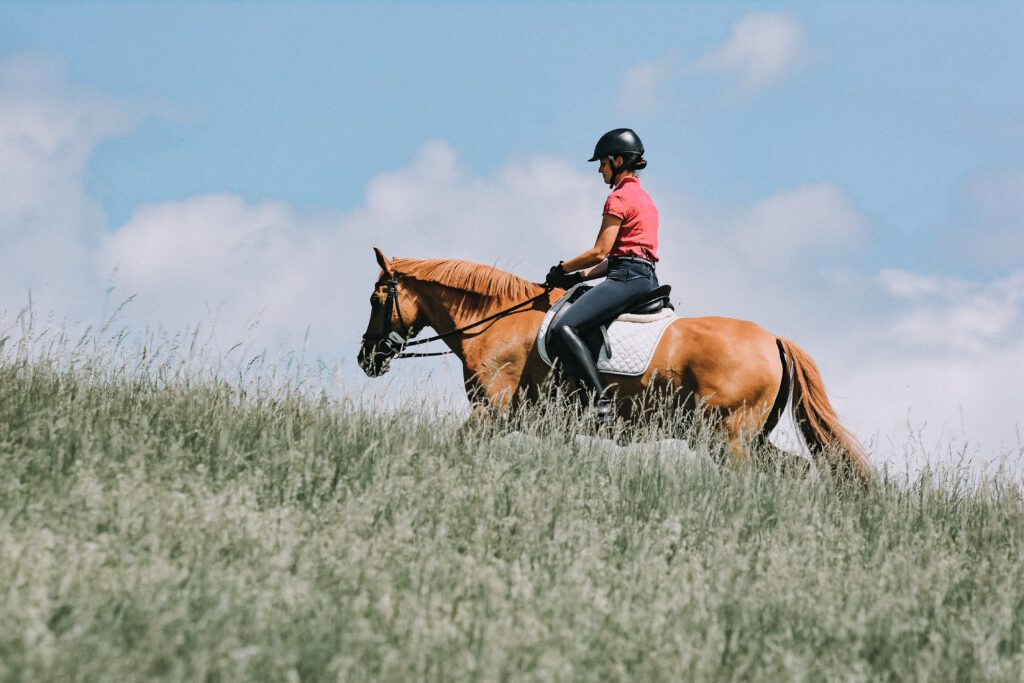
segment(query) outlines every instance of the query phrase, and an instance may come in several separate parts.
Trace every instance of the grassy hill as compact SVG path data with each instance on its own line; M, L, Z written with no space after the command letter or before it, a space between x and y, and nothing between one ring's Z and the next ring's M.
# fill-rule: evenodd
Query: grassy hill
M1020 680L1024 675L1024 511L1021 485L999 480L971 484L953 474L901 482L888 478L873 492L857 492L824 479L712 466L654 442L623 449L609 441L568 439L570 427L540 420L511 435L495 426L460 434L451 419L412 409L382 414L295 384L173 372L151 364L67 363L8 352L0 367L0 679L5 680L701 680Z

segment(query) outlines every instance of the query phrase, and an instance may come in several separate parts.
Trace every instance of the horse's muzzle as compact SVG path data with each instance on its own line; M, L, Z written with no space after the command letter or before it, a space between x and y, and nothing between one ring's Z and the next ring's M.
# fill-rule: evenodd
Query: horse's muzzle
M392 360L400 349L396 349L386 338L372 343L364 340L360 348L357 358L360 368L370 377L378 377L388 372Z

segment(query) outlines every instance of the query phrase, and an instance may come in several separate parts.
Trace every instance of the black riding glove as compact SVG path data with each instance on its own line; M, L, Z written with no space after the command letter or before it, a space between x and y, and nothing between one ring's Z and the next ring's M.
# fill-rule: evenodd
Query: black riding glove
M567 289L583 281L581 272L566 273L561 262L551 268L545 279L545 284L552 287Z
M566 274L561 262L560 263L550 268L546 277L545 278L545 285L553 287L558 286L557 283L562 276L566 275Z

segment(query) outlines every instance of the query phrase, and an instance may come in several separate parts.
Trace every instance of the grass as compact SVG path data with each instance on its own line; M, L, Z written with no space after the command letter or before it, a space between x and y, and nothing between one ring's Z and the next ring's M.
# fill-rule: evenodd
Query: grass
M460 434L456 421L418 406L384 412L350 398L337 399L287 368L233 369L189 364L187 345L133 356L81 343L68 351L7 343L0 371L0 680L878 680L1020 680L1024 675L1024 510L1021 484L1005 478L971 481L957 471L927 473L911 481L886 476L876 489L862 493L822 477L806 478L710 465L699 455L711 445L696 441L697 457L684 457L667 441L620 447L607 440L571 439L572 418L528 414L515 425L490 424Z

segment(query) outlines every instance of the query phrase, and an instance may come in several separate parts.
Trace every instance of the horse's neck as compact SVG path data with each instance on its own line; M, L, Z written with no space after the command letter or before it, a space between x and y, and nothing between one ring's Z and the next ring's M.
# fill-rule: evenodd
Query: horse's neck
M422 284L421 305L424 309L430 325L440 334L472 324L523 302L518 300L513 301L504 297L473 294L468 295L484 302L482 306L470 307L459 306L466 293L461 290L439 283L433 282ZM458 354L463 339L463 335L455 335L445 340ZM469 332L474 336L487 328L486 324Z
M482 319L516 303L500 297L475 294L467 294L463 291L440 283L432 282L421 285L425 296L421 296L421 305L425 308L432 327L440 332L462 327ZM466 295L483 302L482 306L467 307L460 305ZM438 329L443 326L448 325L448 329Z
M452 304L452 299L444 292L447 288L437 283L419 283L419 292L420 306L424 312L428 323L439 335L461 326L460 317Z

